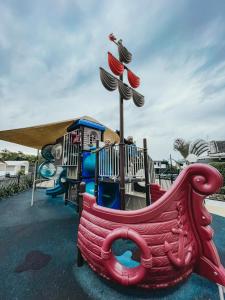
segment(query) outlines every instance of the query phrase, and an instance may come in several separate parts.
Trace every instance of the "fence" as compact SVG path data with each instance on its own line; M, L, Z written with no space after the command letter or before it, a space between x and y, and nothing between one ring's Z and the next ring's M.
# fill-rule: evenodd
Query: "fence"
M16 177L10 178L4 178L0 179L0 199L5 198L12 195L30 188L32 185L33 174L29 174L27 175L20 175Z
M119 177L119 145L115 145L110 147L106 147L100 150L99 155L99 177ZM139 148L135 146L131 145L125 145L125 177L131 178L129 177L144 178L144 153L143 148Z
M169 189L175 180L178 175L170 175L159 174L155 175L155 183L157 183L165 190L169 190ZM225 187L224 187L220 189L222 190L217 191L219 192L215 194L213 194L208 196L209 199L217 200L221 201L225 201Z
M163 174L158 174L156 175L155 176L155 183L159 184L162 188L162 189L167 190L170 188L177 176L178 175L170 174L171 175Z

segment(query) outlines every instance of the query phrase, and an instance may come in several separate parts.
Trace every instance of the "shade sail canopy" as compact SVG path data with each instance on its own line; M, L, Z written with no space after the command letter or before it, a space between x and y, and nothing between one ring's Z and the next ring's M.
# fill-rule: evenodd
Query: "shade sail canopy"
M104 125L93 118L86 116L82 116L84 117L57 122L39 125L30 127L8 130L0 131L0 139L5 141L14 143L33 148L40 149L47 144L51 144L55 143L56 139L64 135L67 131L68 126L72 125L76 120L83 119L94 122L98 124ZM106 127L104 134L104 140L109 139L113 142L119 142L119 136L112 130Z

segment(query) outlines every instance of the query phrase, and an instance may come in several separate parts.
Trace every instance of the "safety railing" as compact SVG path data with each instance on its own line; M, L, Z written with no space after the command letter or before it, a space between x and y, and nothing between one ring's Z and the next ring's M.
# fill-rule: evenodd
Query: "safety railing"
M162 188L162 189L167 190L169 190L175 180L178 175L176 174L158 174L156 175L155 176L155 183L159 184Z
M64 135L63 148L62 165L65 166L78 166L79 161L80 145L80 130L74 130L74 131L67 133Z
M144 178L144 153L143 148L136 147L135 145L125 145L124 164L125 177L130 178ZM105 147L99 151L99 177L119 177L119 145L115 145L113 146Z
M126 177L130 177L143 178L144 176L144 153L143 148L136 147L135 145L126 145L125 150L125 175Z
M114 145L114 146L105 147L100 150L99 153L99 176L104 177L118 177L119 175L119 147L118 145Z

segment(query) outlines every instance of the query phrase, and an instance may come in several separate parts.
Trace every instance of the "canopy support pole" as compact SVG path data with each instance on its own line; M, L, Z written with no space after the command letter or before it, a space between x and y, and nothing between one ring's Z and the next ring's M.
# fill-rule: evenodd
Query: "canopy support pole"
M39 159L39 150L37 150L37 157L35 163L34 173L33 180L32 194L31 201L31 207L33 206L34 202L34 197L36 186L36 184L37 170Z
M220 300L224 300L224 297L225 287L221 286L223 285L217 284L218 287L219 297Z
M147 140L145 137L143 140L144 162L144 165L145 179L146 197L146 206L149 206L151 204L150 195L150 191L149 174L149 166L148 161L147 144Z

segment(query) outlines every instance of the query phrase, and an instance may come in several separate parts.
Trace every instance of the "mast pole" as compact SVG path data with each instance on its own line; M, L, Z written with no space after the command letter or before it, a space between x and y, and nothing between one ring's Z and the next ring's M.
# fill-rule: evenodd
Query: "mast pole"
M95 185L94 194L96 198L96 203L98 203L98 194L99 178L99 140L97 140L96 143L96 159L95 174Z
M120 92L119 102L120 124L120 132L119 155L119 179L120 201L120 206L121 210L125 210L125 153L124 132L124 104L123 99L130 99L132 94L135 105L139 107L143 106L144 102L144 96L134 91L129 90L127 96L126 93ZM113 66L114 62L110 67L113 73L116 75L120 74L119 78L122 83L123 81L123 71L125 69L128 70L128 76L128 80L133 88L137 88L140 83L140 78L131 72L123 63L129 63L132 59L132 55L122 44L122 40L115 41L118 39L111 33L109 36L109 40L116 44L118 48L119 56L119 62L123 65L123 69L118 72ZM104 69L100 68L101 80L104 87L110 91L117 89L117 81L116 83L117 78L109 74ZM108 64L110 65L110 59ZM131 79L129 79L129 76L131 76ZM127 89L130 89L129 85ZM131 92L129 96L129 91Z
M119 180L120 196L120 206L121 210L125 210L125 176L124 172L125 160L125 154L124 147L125 149L124 136L124 116L123 97L121 96L119 97L120 113L120 135L119 154L119 166L120 164L119 172L120 182ZM119 77L122 82L123 82L123 74Z

